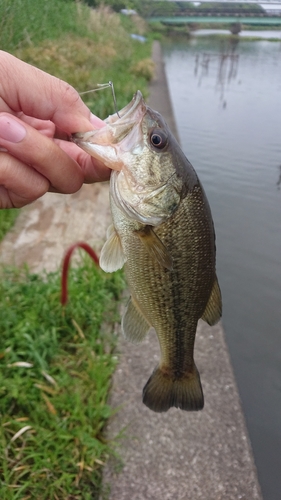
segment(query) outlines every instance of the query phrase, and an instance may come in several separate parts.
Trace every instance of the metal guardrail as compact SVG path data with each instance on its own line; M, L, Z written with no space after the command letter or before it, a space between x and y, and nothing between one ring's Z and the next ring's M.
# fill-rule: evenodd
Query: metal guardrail
M208 15L197 15L177 17L164 17L158 16L147 18L147 21L152 23L156 22L160 22L166 25L177 26L193 23L225 23L229 24L239 22L243 24L247 24L275 26L281 26L281 16L252 16L238 15L228 14L222 15L220 14L216 15L210 14Z
M251 12L240 9L242 10L230 11L214 11L208 10L200 11L196 10L186 11L185 14L174 16L178 18L185 17L204 17L208 16L217 17L255 17L264 18L281 17L281 9L277 11L260 13L261 12ZM152 16L155 17L162 17L160 16Z

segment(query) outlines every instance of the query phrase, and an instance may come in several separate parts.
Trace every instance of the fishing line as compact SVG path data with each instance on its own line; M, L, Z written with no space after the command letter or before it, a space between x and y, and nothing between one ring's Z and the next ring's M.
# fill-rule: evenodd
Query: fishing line
M81 95L82 95L101 90L108 88L111 88L112 95L114 104L114 108L118 118L121 118L119 114L117 104L114 88L113 82L111 81L107 82L109 83L97 84L97 89L91 89L93 90L85 91L78 94Z

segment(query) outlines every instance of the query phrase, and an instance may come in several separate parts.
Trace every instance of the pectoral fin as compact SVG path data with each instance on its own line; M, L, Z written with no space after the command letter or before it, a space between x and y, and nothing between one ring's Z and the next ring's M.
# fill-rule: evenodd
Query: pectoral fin
M222 314L222 302L220 289L217 278L216 276L213 286L207 305L204 312L202 316L202 319L208 323L211 326L217 323L219 320Z
M173 265L173 260L170 254L165 246L153 230L151 226L145 226L144 229L139 230L136 232L146 249L153 259L154 259L162 266L172 271Z
M120 239L113 225L110 225L107 231L107 240L102 249L99 262L101 268L106 272L113 272L117 270L122 268L126 260L122 247Z
M134 302L132 298L130 298L127 308L124 315L122 319L122 330L125 338L134 343L139 343L143 341L147 333L150 328L150 324L146 320L136 304Z

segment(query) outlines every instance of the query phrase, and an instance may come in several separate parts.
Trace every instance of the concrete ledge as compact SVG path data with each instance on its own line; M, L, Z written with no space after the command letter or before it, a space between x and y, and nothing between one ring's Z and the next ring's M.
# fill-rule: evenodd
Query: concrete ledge
M109 204L108 183L99 183L91 185L84 185L77 193L69 195L63 195L55 193L48 193L30 205L22 209L14 227L6 236L0 245L0 264L19 266L27 264L32 272L39 273L44 270L48 272L56 271L60 266L64 253L70 245L80 240L85 240L99 253L105 241L107 228L111 222L111 217Z
M201 377L205 398L205 407L202 412L188 413L173 408L165 414L155 414L142 404L142 389L159 359L159 347L156 335L152 333L143 344L136 346L120 340L120 362L114 377L111 399L111 404L116 407L122 406L108 427L108 434L111 439L123 430L124 434L118 451L124 464L122 471L116 475L113 462L107 466L103 478L111 487L110 500L117 500L250 500L261 500L261 495L250 445L221 324L211 328L203 322L199 322L196 340L195 358ZM153 56L156 66L156 77L151 87L150 102L151 107L161 112L174 132L175 126L159 43L154 43Z

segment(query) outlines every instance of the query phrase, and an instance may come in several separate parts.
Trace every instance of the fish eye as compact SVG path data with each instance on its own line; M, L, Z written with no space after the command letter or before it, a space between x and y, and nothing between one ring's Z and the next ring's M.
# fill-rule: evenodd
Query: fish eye
M166 146L168 138L167 135L163 130L159 129L155 129L151 132L150 136L150 140L152 145L155 147L159 149L163 149Z

